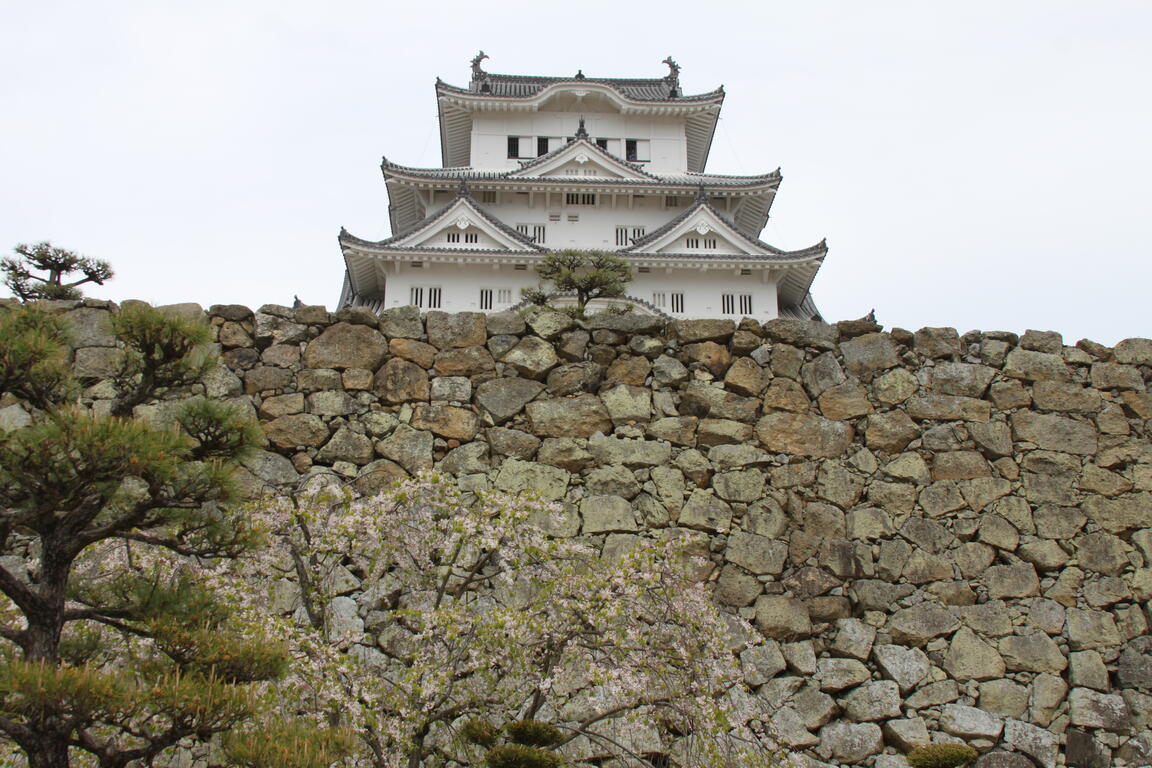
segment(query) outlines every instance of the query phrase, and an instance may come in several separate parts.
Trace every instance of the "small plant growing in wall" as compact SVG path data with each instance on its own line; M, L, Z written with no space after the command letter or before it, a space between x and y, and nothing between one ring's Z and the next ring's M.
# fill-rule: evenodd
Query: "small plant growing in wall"
M521 720L508 723L500 731L483 719L474 719L464 725L461 734L464 739L485 749L484 764L490 768L555 768L563 762L563 758L551 749L564 741L564 735L554 726L535 720Z
M911 768L960 768L971 765L978 758L979 754L975 748L962 744L933 744L916 748L906 755L907 762Z

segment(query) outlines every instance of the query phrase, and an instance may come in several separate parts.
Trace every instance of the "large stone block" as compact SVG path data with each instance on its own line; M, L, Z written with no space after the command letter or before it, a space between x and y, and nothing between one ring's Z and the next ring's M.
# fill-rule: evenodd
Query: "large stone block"
M766 449L773 452L831 458L843 455L852 441L853 429L849 424L827 420L822 417L788 413L775 413L762 417L755 427L756 437Z
M312 368L330 368L338 370L353 368L376 370L384 359L388 351L388 345L384 336L377 330L364 325L357 325L346 323L338 323L326 329L305 348L303 361L306 366Z
M589 394L566 399L537 401L528 404L526 410L530 427L533 433L542 437L589 437L597 432L606 433L613 429L610 415L599 397Z

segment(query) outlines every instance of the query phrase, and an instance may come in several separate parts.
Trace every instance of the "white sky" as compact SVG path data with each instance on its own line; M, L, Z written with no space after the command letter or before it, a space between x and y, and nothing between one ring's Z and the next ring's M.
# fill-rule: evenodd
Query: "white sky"
M212 303L336 303L344 266L335 240L340 227L369 240L389 235L380 155L409 165L440 165L434 79L467 85L470 58L483 47L491 72L661 78L670 53L681 65L684 91L695 94L723 84L728 93L707 171L754 174L782 167L784 180L763 239L790 250L828 238L830 252L813 291L828 320L860 317L873 308L885 326L1059 330L1069 344L1084 336L1109 344L1129 336L1152 336L1149 289L1152 285L1152 2L1037 0L638 3L384 2L43 0L5 3L0 12L0 251L40 239L112 262L118 277L88 293L99 298Z

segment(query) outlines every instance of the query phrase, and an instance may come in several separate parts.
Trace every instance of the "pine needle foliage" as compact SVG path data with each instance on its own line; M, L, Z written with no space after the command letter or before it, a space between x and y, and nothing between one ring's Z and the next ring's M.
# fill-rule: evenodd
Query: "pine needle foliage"
M17 258L8 257L0 261L0 272L3 276L3 282L20 301L49 300L73 300L81 298L83 294L79 286L90 282L102 284L113 277L113 271L107 262L81 256L71 251L53 246L47 241L31 245L19 244L14 248ZM78 272L81 277L68 281L67 277Z
M916 748L906 755L907 762L911 768L961 768L972 764L979 756L979 752L973 747L962 744L932 744Z
M68 403L79 388L67 369L66 335L59 319L30 307L0 308L0 383L31 412L32 426L0 435L0 731L0 741L18 746L30 768L68 768L74 758L104 768L149 764L175 745L210 739L262 716L264 683L284 674L289 660L286 647L266 641L241 617L210 567L212 559L240 555L258 539L243 517L228 506L236 497L232 476L237 460L253 444L254 429L223 404L192 399L173 409L172 425L162 428L128 417L134 405L195 382L216 361L201 352L210 335L206 327L144 307L126 308L114 323L124 350L112 416L102 416ZM278 766L321 766L320 758L337 753L299 750L300 763L280 759Z
M630 268L624 259L609 252L601 251L565 250L547 254L535 269L541 279L552 284L556 292L576 294L576 312L582 315L589 301L599 298L612 298L624 296L626 286L632 279ZM525 299L531 303L544 304L554 295L542 289L530 289L524 292Z

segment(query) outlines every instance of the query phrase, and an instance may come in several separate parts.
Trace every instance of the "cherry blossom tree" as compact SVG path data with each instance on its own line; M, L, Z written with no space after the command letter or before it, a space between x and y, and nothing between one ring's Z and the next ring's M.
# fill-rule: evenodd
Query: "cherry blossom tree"
M754 697L740 695L741 673L735 654L743 647L698 578L707 569L674 538L624 537L609 555L592 540L548 536L544 531L563 510L530 497L487 492L462 493L451 479L428 474L375 498L357 498L332 486L263 503L251 514L268 528L271 544L261 560L238 561L247 582L261 585L285 614L295 612L289 639L297 655L296 675L280 688L284 708L326 711L360 738L360 764L389 768L479 763L483 756L472 736L519 721L546 722L563 736L552 748L572 760L621 759L632 765L768 765L774 754L760 735Z

